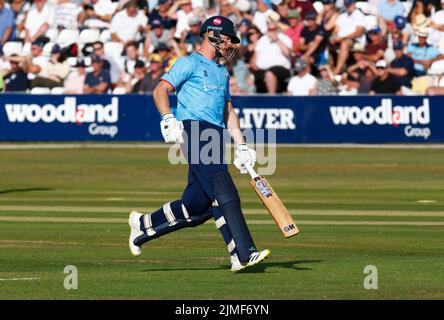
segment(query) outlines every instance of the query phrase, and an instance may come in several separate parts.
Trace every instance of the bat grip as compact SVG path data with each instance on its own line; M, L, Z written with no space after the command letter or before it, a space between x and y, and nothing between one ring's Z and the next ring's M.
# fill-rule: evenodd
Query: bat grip
M259 176L251 165L247 164L245 164L245 167L253 180L258 177L259 177Z

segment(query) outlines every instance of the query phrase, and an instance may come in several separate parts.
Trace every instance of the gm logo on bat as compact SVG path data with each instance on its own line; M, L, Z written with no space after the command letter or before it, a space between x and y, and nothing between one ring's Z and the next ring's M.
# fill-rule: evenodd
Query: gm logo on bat
M293 225L295 224L291 224L284 227L284 229L285 232L288 232L296 229L297 228Z
M268 197L272 196L272 192L270 188L268 187L266 182L260 179L256 181L256 186L259 191L260 191L263 196L268 198Z

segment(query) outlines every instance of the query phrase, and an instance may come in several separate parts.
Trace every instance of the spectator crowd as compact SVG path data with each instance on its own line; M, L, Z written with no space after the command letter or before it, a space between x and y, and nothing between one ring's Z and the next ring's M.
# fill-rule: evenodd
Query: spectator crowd
M241 43L237 55L227 65L230 75L230 89L232 94L347 95L370 94L395 94L404 95L427 94L444 94L444 0L373 0L365 1L343 0L83 0L0 0L0 91L12 92L85 94L115 93L150 93L164 73L168 71L177 59L200 49L201 40L199 33L202 22L214 15L225 15L235 23Z

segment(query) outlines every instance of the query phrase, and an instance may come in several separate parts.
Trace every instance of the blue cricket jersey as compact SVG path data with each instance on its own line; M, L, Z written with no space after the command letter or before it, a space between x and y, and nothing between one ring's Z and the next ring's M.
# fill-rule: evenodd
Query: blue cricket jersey
M225 116L225 103L231 100L229 92L229 74L225 66L218 64L214 61L210 60L199 53L195 52L190 55L177 60L169 71L160 78L167 82L176 90L178 102L176 116L179 121L190 120L206 121L220 127L225 127L224 114Z

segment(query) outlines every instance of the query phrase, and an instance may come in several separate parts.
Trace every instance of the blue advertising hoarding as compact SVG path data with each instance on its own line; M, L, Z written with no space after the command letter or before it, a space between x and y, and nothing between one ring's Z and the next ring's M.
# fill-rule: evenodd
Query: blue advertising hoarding
M238 113L242 128L258 128L268 130L275 130L278 143L437 143L444 142L444 97L436 96L341 96L315 97L264 96L233 96L233 103ZM162 141L159 125L160 118L151 95L29 95L0 94L0 141ZM171 96L171 105L175 105L175 97Z

